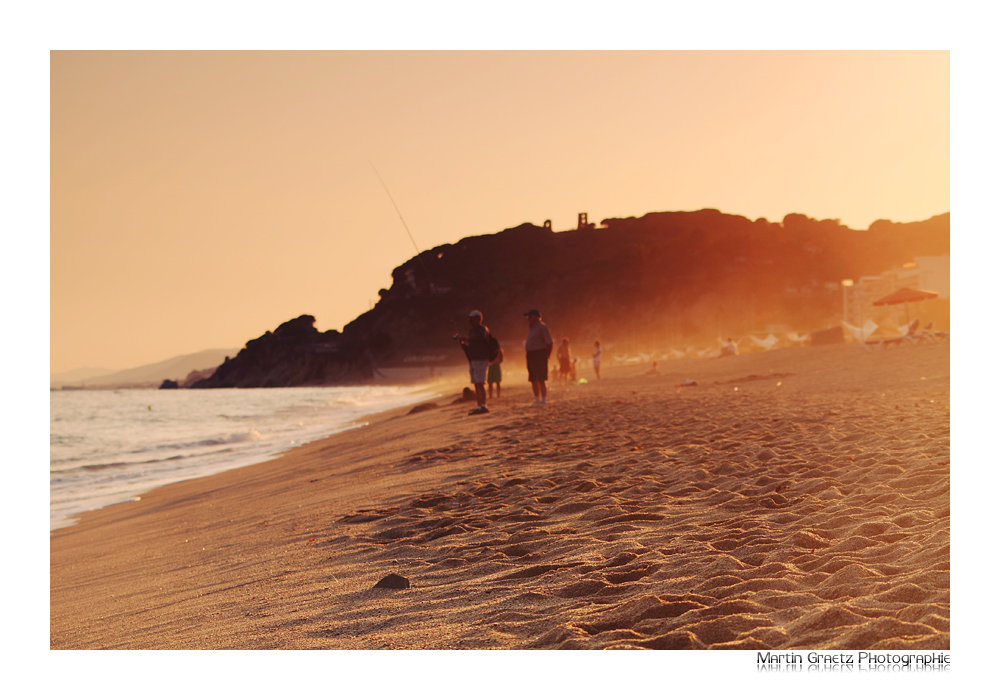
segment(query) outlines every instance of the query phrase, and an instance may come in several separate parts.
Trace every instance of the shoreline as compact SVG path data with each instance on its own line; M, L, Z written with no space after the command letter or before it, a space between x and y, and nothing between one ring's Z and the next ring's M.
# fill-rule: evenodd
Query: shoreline
M375 414L351 415L345 414L338 422L327 427L328 432L319 432L296 439L292 445L272 444L256 450L238 450L221 461L216 458L198 461L197 457L186 455L159 458L157 462L163 464L174 463L174 460L196 460L191 464L173 474L163 474L145 484L137 481L133 478L125 482L133 485L129 488L123 488L125 492L114 497L118 500L99 499L105 503L87 509L64 512L65 508L58 509L59 515L54 515L51 487L50 483L50 531L72 526L83 514L111 506L138 500L151 491L163 485L196 479L234 469L238 469L267 461L296 448L354 429L364 424L370 415L376 415L382 411L375 410ZM399 389L399 397L408 402L402 406L411 406L421 401L440 396L442 392L450 391L453 383L446 379L424 384L400 385L378 384L355 388L361 389L387 387ZM113 392L117 394L134 391L148 393L154 389L120 389ZM75 504L84 505L83 494L69 495ZM300 389L310 391L325 387L277 388L281 391ZM94 469L94 465L84 463L74 469ZM103 393L103 389L86 389L87 392ZM259 391L267 389L253 388L248 391ZM50 471L50 476L61 473ZM251 440L250 446L259 444ZM331 387L331 389L342 389L345 387ZM177 395L170 391L170 398Z
M380 421L406 414L417 406L426 403L434 403L448 393L458 394L451 399L456 402L461 394L462 384L449 384L447 388L442 388L435 397L429 400L420 399L405 405L361 416L334 432L288 448L248 464L226 468L213 473L186 478L178 481L153 486L135 497L103 506L71 516L76 521L50 530L50 534L83 524L82 519L93 514L99 513L107 509L138 502L160 490L179 484L194 483L220 475L263 466L286 457L295 460L295 453L305 451L319 443L336 438L346 433L369 426L374 421ZM415 392L429 387L431 385L413 385L407 388ZM308 388L323 388L321 387L304 387Z
M505 373L503 395L486 416L466 417L467 403L409 414L412 405L373 415L368 425L296 447L265 462L158 488L138 501L102 508L50 534L51 648L432 648L892 648L937 649L949 646L949 347L917 346L872 352L850 345L781 350L727 358L668 361L654 377L634 367L607 368L607 379L582 386L551 386L549 409L533 410L517 369ZM373 588L388 572L407 577L412 587L396 591ZM699 387L674 386L692 377Z

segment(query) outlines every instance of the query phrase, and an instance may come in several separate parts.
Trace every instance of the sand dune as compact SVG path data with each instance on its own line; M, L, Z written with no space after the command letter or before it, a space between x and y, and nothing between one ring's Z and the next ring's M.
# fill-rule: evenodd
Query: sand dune
M367 427L307 446L272 462L159 489L141 501L96 511L77 526L51 533L51 644L53 648L766 649L949 649L950 640L949 346L908 346L870 352L853 345L781 350L727 358L663 362L660 376L644 376L639 368L608 368L609 379L580 386L553 386L548 409L529 409L530 394L512 366L502 400L492 402L489 416L467 417L467 404L379 416ZM375 588L388 573L406 578L407 588ZM676 387L689 378L699 386Z

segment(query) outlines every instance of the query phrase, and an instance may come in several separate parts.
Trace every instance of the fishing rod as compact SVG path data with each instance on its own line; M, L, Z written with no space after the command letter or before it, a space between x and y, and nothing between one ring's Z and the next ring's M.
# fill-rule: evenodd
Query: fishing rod
M369 160L369 164L372 168L385 191L402 223L405 230L417 254L416 257L424 271L433 294L435 287L430 272L423 260L420 250L402 214L386 184L373 163ZM456 336L458 334L458 329L453 316L449 318Z
M389 189L372 162L369 159L369 163L383 187L403 225L406 232L410 239L419 258L421 252L415 241L415 240L405 220L389 190Z

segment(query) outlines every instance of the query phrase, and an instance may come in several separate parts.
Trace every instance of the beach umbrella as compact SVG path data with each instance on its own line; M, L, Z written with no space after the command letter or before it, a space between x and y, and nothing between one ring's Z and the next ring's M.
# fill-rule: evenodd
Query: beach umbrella
M935 291L905 288L901 288L880 299L873 302L873 306L882 306L923 301L929 299L936 298L940 295Z
M873 302L873 306L885 306L901 304L905 304L907 320L909 322L910 318L909 303L913 303L935 298L939 296L937 292L929 290L901 288L880 299Z

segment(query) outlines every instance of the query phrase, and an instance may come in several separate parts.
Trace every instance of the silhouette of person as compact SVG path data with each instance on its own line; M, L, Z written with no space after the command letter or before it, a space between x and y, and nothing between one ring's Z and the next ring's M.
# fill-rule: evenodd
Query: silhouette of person
M592 355L593 366L596 377L600 381L600 371L602 350L600 341L595 339L594 348Z
M481 311L474 310L469 313L469 329L467 338L462 338L457 335L453 336L460 344L469 362L471 382L474 384L477 403L477 408L470 411L468 415L475 415L484 414L490 412L486 406L486 391L485 387L489 362L489 349L488 345L489 331L483 323L483 317Z
M547 398L548 362L554 344L547 325L542 322L540 312L536 309L532 309L524 314L528 319L529 325L527 337L525 341L526 361L528 372L528 377L535 399L533 406L539 407L547 405Z
M563 338L561 345L557 352L557 358L559 363L558 376L560 381L565 382L569 375L571 370L571 356L569 338Z
M488 396L492 398L494 385L496 385L496 397L500 399L502 374L500 366L504 358L502 347L496 359L489 363L487 376L488 392Z

